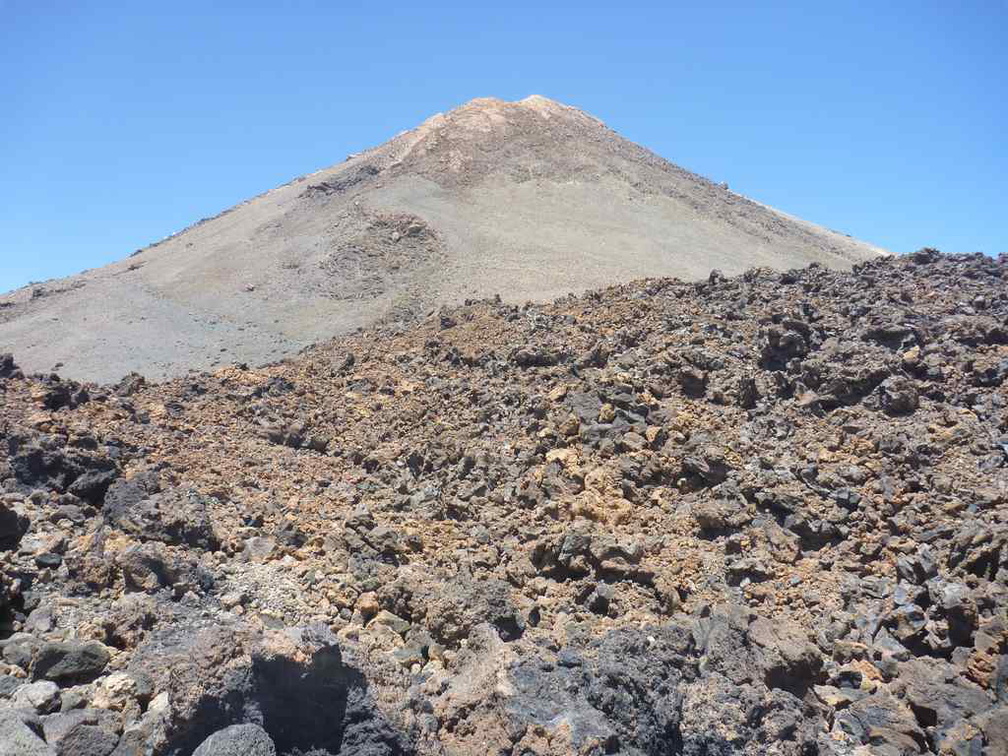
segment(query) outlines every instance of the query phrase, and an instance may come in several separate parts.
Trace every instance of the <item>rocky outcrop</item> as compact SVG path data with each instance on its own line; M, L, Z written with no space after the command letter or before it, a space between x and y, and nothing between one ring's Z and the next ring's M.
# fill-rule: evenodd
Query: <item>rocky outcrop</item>
M0 575L0 714L5 747L36 753L172 754L250 752L292 754L823 754L1002 753L1008 728L1008 404L1005 383L1008 260L926 254L834 272L821 268L708 277L702 284L655 279L540 306L515 307L493 299L438 312L414 328L376 328L262 370L233 368L160 385L133 381L128 393L86 385L88 402L52 405L38 388L54 382L12 373L1 378L0 424L7 454L0 466Z

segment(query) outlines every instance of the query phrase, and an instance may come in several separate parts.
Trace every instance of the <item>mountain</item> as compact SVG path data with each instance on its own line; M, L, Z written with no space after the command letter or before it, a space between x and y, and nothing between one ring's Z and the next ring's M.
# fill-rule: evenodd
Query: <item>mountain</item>
M499 295L506 301L544 300L648 276L706 277L714 267L730 275L758 265L785 270L815 262L838 269L883 253L877 248L776 211L676 166L624 138L581 111L535 95L515 103L483 98L431 119L376 148L262 194L108 266L0 296L0 343L31 371L58 370L77 379L114 381L130 370L160 379L229 362L263 363L289 355L314 342L383 320L408 320L437 306Z

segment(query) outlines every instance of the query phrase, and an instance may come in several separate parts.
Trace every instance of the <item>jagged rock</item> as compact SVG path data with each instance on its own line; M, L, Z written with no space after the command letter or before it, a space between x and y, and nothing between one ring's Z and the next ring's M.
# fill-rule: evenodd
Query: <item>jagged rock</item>
M29 519L0 501L0 549L12 549L16 548L29 527Z
M162 544L156 541L128 547L117 556L116 563L121 570L127 591L136 591L155 592L162 588L175 588L179 593L189 589L198 590L206 585L210 578L197 567L193 562L170 551Z
M60 692L57 684L47 680L24 684L17 688L11 697L12 704L16 707L25 707L41 714L48 713L58 708L60 704Z
M403 549L398 533L391 529L378 525L371 514L366 512L358 512L347 518L344 524L347 543L351 550L359 555L384 562L398 564L399 556Z
M315 626L279 633L265 633L241 622L203 627L184 623L162 628L141 646L131 662L135 670L150 672L153 688L163 691L150 702L143 726L135 736L140 744L155 743L166 752L193 753L211 734L247 719L242 712L253 712L269 729L269 735L280 753L304 752L336 753L343 749L399 754L404 750L398 735L384 720L367 691L367 683L361 673L343 653L328 627ZM325 702L326 716L319 716L319 701Z
M50 375L42 380L35 388L33 392L33 399L44 409L54 411L66 407L74 408L89 401L90 397L86 388L73 381L64 381L55 375Z
M1002 705L995 709L991 709L973 718L970 722L981 731L989 754L1003 753L1008 747L1008 706Z
M402 618L397 616L386 610L380 610L377 614L371 621L373 624L387 627L399 635L405 635L411 627L410 623Z
M714 500L700 501L692 506L692 512L701 530L706 535L718 535L728 530L741 528L753 520L746 502L740 497L724 496Z
M303 422L271 424L265 426L259 430L260 436L271 443L286 446L297 449L305 445L309 438L307 423Z
M547 349L539 349L519 348L514 351L511 356L512 362L517 366L522 368L535 367L548 367L556 365L569 357L564 352Z
M890 614L888 618L892 632L903 644L912 643L924 630L927 624L927 618L923 609L915 604L909 604L896 607Z
M752 642L762 650L762 657L759 663L762 668L766 685L771 688L783 688L801 697L816 681L823 664L822 654L808 639L803 631L795 625L758 617L749 625L748 634Z
M757 557L736 557L726 561L725 567L729 582L733 585L738 585L745 581L760 582L773 577L773 571L766 561Z
M57 756L109 756L116 748L120 737L99 726L87 724L79 724L68 732L59 740L56 750Z
M89 503L98 504L102 501L109 487L118 476L117 470L89 470L78 476L68 488L68 492Z
M74 642L58 643L51 642L43 644L36 653L32 666L32 672L35 677L64 683L87 682L98 676L105 668L110 658L109 652L103 644L93 641L81 643Z
M956 646L972 646L973 636L978 624L978 612L976 603L968 586L962 583L954 583L937 579L931 581L928 586L930 597L936 608L940 610L947 623L949 640Z
M63 492L68 490L79 477L86 476L85 492L100 490L106 473L114 474L115 463L106 457L75 449L65 448L58 437L16 433L9 436L7 441L9 465L16 479L21 485L34 487L43 486Z
M13 355L9 353L2 353L0 356L0 378L19 378L23 377L22 372L15 363Z
M949 728L964 718L979 714L991 707L992 702L983 690L965 681L945 682L940 675L940 667L915 659L901 666L899 675L900 687L905 686L903 695L921 726L927 728L932 727Z
M709 378L707 373L694 367L685 367L679 371L678 378L681 388L686 395L695 398L703 397L707 390Z
M207 498L190 489L171 489L160 492L158 483L150 475L143 475L135 478L119 480L110 487L104 498L103 513L109 523L139 538L162 541L169 544L184 544L214 551L219 545L219 539L210 520Z
M701 436L690 440L687 456L683 458L683 468L685 472L697 475L708 485L718 485L726 479L729 469L724 457L723 451L715 445L707 442L706 438Z
M119 396L128 397L133 395L145 387L147 383L144 376L136 372L130 372L119 381L115 388L115 393Z
M41 724L37 717L15 710L6 710L0 709L0 756L56 756L56 752L49 746L45 742L41 736Z
M881 404L883 409L891 415L905 415L913 412L919 407L919 400L918 393L912 382L900 377L890 377L880 384Z
M592 574L605 578L629 579L647 583L653 580L653 572L641 564L643 549L638 541L620 541L610 536L594 534L583 528L572 530L557 538L541 540L534 544L530 557L532 565L539 571L561 579L581 577Z
M521 636L526 626L525 618L512 602L506 584L498 580L463 580L449 587L434 598L428 606L426 618L427 625L436 639L444 644L454 644L468 636L471 629L481 622L489 622L505 640L512 640Z
M792 324L796 329L778 326L772 326L766 329L762 335L762 342L760 360L762 365L769 369L777 369L784 366L790 359L806 355L809 350L805 335L799 330L807 330L795 320Z
M242 553L244 558L251 562L262 563L268 561L277 549L277 544L275 539L267 536L257 536L246 540Z
M925 748L925 736L909 707L887 692L878 692L856 701L836 715L833 730L849 737L857 744L865 744L897 754L922 752Z

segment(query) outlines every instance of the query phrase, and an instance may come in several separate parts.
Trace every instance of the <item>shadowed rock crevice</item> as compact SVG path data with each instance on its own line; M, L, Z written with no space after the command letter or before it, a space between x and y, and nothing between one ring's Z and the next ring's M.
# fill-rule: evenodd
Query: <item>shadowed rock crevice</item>
M338 647L330 646L317 650L306 664L284 657L267 658L253 657L252 666L226 678L223 689L199 701L191 718L176 730L165 753L175 756L186 756L209 736L232 725L247 722L258 724L271 738L280 756L330 756L357 754L372 756L407 756L410 752L404 740L377 710L368 693L368 683L359 671L344 663Z

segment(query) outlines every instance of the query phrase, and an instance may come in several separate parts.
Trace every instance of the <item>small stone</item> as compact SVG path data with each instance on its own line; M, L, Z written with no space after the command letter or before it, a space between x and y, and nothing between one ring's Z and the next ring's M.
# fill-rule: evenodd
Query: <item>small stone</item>
M53 612L53 607L49 604L42 604L31 612L24 625L24 630L33 634L43 635L51 631L55 628L56 621Z
M276 756L276 748L268 733L259 726L254 724L242 724L231 726L214 733L201 743L191 756Z
M839 640L834 644L833 651L833 659L840 663L845 663L852 660L869 658L869 648L864 644L848 640Z
M598 421L601 423L612 423L615 418L615 409L612 404L606 403L601 406L598 416Z
M578 435L580 428L580 424L576 416L571 415L565 419L559 428L559 431L562 436L569 438Z
M422 653L418 648L412 645L408 645L395 649L391 654L392 658L402 666L409 668L414 664L424 664L424 659Z
M901 377L894 376L887 379L880 385L881 403L884 410L890 415L904 415L913 413L919 407L919 398L918 393L911 381Z
M624 434L621 440L623 448L630 451L639 451L647 446L647 442L645 438L636 432L629 432Z
M91 695L92 691L90 685L80 685L62 689L61 696L61 712L69 712L74 710L87 708L91 702Z
M615 590L613 585L605 583L598 583L593 591L589 596L587 600L587 608L594 613L599 614L606 614L609 610L610 605L614 596Z
M247 601L247 597L242 591L234 591L225 594L220 597L221 606L226 609L233 609L242 605Z
M927 619L922 609L915 603L896 607L889 615L892 626L893 633L898 640L904 643L920 634L926 625Z
M410 630L411 624L406 620L386 610L379 611L370 624L381 625L388 627L394 632L401 636Z
M378 603L376 594L373 592L366 592L359 595L354 605L354 609L360 616L363 622L367 622L379 612L380 607Z
M116 672L98 681L95 685L92 703L95 708L124 711L135 698L137 691L136 681L128 674L121 672Z
M866 692L849 688L841 689L831 685L814 685L813 689L818 699L828 706L834 709L840 709L845 708L854 702L868 695Z
M264 563L270 559L276 548L276 540L267 536L256 536L245 541L243 555L246 560L255 563Z
M40 568L50 568L54 569L59 567L62 562L62 558L60 555L53 553L42 553L34 557L35 564Z

